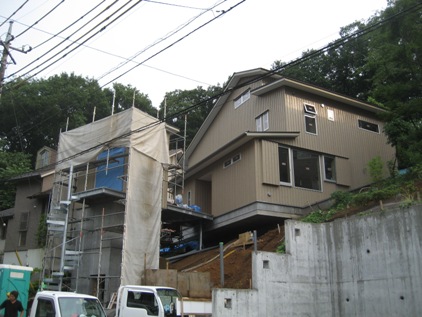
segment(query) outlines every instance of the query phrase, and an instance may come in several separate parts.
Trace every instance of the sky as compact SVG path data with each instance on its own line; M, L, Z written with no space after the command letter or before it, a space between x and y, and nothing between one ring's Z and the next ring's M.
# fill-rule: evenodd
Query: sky
M9 58L5 76L6 83L17 76L33 76L32 78L46 78L64 72L98 80L100 86L111 88L113 82L130 85L149 97L154 107L158 108L166 93L177 89L188 90L200 86L205 89L210 85L222 85L233 73L260 67L270 69L275 60L288 62L300 57L303 51L310 49L318 49L339 37L340 28L356 21L366 22L369 18L387 6L387 0L304 0L300 1L268 0L119 0L0 0L0 39L5 41L10 26L14 37L11 47L26 51L30 45L33 49L26 53L15 50L10 50L16 65Z

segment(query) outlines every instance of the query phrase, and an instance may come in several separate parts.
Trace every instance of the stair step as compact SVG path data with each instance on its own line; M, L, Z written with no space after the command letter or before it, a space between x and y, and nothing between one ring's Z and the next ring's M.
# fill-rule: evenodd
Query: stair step
M63 276L64 276L64 272L52 272L52 274L50 275L58 277Z

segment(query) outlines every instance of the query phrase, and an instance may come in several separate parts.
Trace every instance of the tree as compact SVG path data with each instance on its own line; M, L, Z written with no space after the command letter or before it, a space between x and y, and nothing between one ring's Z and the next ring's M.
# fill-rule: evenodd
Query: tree
M372 77L373 87L371 93L372 97L391 111L385 116L386 122L385 131L391 144L397 147L399 162L401 167L407 167L412 166L422 161L422 91L421 87L422 79L422 23L420 18L422 14L422 2L415 0L397 0L381 14L384 19L391 19L390 23L386 24L372 37L371 48L368 58L368 65L375 71Z
M111 106L113 102L114 94L110 89L102 90L96 80L70 74L63 73L46 79L31 80L27 81L21 80L14 85L15 89L4 89L0 104L0 139L5 141L5 151L29 153L33 163L35 162L36 154L41 147L46 146L57 148L60 131L70 130L110 115L112 110ZM130 86L126 86L119 84L114 84L116 95L116 105L115 113L131 107L133 103L133 94L135 90L135 106L148 113L156 115L156 110L151 106L151 102L148 97Z
M116 113L130 108L133 106L155 117L157 115L157 111L152 105L151 101L147 95L140 92L135 88L130 85L126 86L118 83L114 83L113 88L114 92L106 88L106 93L110 101L110 105L114 104L115 108L114 112Z
M328 44L326 50L316 50L314 49L303 52L299 60L288 63L279 61L275 61L272 66L272 69L280 69L280 74L284 76L289 77L322 87L327 89L353 97L366 100L370 86L371 69L365 67L369 49L370 37L366 35L364 36L352 36L357 32L366 27L366 25L360 22L355 22L340 29L340 38Z
M165 99L160 106L160 118L171 118L167 122L170 124L175 126L183 133L185 129L185 115L187 115L186 144L186 148L188 146L211 110L216 100L213 96L218 96L222 91L221 86L209 86L206 90L200 87L190 90L176 90L165 94ZM166 109L166 113L164 116L164 106Z
M8 209L14 206L15 198L15 187L11 179L12 178L23 173L30 171L30 161L29 156L22 153L6 152L3 146L5 142L0 142L0 210Z

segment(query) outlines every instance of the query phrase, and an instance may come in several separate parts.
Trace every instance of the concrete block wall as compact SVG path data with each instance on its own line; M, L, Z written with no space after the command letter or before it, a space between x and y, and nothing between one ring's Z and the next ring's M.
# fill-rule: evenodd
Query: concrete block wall
M213 316L243 316L360 316L373 317L386 316L397 317L422 316L422 237L422 206L418 205L407 209L394 208L388 211L362 216L340 219L330 223L320 224L310 224L297 221L286 221L285 227L286 239L286 254L282 255L268 252L258 252L253 255L252 276L253 290L213 289Z

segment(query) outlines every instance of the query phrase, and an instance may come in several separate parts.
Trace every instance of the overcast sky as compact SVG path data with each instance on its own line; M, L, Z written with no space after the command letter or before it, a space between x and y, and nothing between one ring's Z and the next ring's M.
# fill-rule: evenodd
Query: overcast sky
M235 72L261 67L269 69L275 60L287 62L299 57L304 50L321 48L329 42L339 37L340 28L358 20L365 21L377 12L386 8L387 0L304 0L300 1L266 0L165 0L156 1L121 0L0 0L0 28L1 40L5 40L10 23L6 20L22 5L27 2L13 17L12 32L15 38L10 45L16 48L31 46L32 50L26 54L11 50L16 64L7 65L6 82L19 75L33 76L37 78L45 78L63 72L73 72L77 75L97 79L102 87L110 87L114 81L135 87L150 98L154 107L158 108L166 92L178 89L192 89L198 86L206 88L210 85L222 84ZM68 26L67 30L43 44L47 40ZM101 27L108 25L101 33Z

